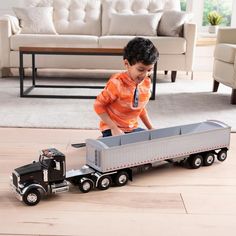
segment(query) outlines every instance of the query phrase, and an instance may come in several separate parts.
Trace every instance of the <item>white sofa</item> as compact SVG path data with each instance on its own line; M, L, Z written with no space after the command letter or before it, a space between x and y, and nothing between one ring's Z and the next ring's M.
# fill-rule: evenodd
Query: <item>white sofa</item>
M196 25L193 23L186 22L186 16L176 20L172 16L171 10L180 11L180 3L176 0L27 0L26 7L32 7L29 13L28 8L23 9L36 20L41 21L41 25L30 25L31 29L27 29L27 15L22 17L22 9L14 9L18 18L14 16L3 16L0 20L0 69L2 76L9 76L10 69L19 68L19 47L24 46L38 46L43 47L52 46L56 47L119 48L123 48L128 41L135 36L142 36L147 37L155 44L159 51L160 57L158 64L158 70L163 71L172 71L171 78L173 83L175 80L176 72L181 71L192 72L196 33ZM37 57L37 65L38 70L47 68L66 69L110 69L112 70L123 69L122 59L118 57L104 57L100 58L97 56L92 57L80 56L44 56ZM52 9L52 18L47 20L50 15L50 11L37 16L37 11L35 14L35 7L40 8L46 7ZM24 67L31 67L31 61L29 57L25 62ZM157 36L156 29L160 30L161 25L164 36ZM138 22L134 17L143 17L144 20ZM180 12L173 12L176 14L184 14ZM157 21L159 25L152 25ZM49 24L52 19L53 26ZM50 28L45 30L42 26ZM41 15L43 19L38 19ZM182 36L177 35L182 33Z
M236 105L236 28L222 28L218 30L216 46L215 48L214 55L213 77L214 81L213 88L213 92L217 92L219 84L220 83L221 83L232 88L231 100L231 104Z

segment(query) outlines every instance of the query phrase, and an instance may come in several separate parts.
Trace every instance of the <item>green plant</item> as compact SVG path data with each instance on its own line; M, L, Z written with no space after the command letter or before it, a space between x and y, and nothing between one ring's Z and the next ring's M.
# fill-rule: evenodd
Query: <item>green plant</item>
M223 18L219 13L215 11L211 11L207 16L208 22L212 25L218 25L222 22Z

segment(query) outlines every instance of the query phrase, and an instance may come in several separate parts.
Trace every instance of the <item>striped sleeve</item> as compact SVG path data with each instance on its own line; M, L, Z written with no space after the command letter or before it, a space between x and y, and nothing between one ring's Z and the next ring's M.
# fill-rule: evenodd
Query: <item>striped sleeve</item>
M97 114L101 114L107 112L106 109L107 105L108 105L114 102L117 98L119 93L118 88L119 87L117 83L118 81L112 78L107 82L107 83L105 87L102 91L97 97L94 103L94 109Z
M143 115L147 115L147 111L146 108L143 108L143 109L140 114L139 116L142 117Z

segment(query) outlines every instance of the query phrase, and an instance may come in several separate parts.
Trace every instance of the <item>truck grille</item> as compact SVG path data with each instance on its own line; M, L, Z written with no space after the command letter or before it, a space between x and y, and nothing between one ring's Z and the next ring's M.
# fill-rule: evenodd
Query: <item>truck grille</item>
M17 177L15 173L12 173L13 183L17 189L18 186L18 182Z

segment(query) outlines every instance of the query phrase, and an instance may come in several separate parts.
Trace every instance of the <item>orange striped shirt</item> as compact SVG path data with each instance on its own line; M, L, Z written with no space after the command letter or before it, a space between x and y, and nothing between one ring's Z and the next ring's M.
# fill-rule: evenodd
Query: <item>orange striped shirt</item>
M150 90L151 85L151 81L149 77L145 77L145 78L140 84L136 85L134 81L130 78L126 72L122 72L114 75L110 78L102 92L98 95L95 101L94 105L94 109L97 114L107 113L120 129L125 132L129 132L138 127L138 119L140 115L147 112L145 107L148 102L151 95ZM139 94L138 105L137 107L133 107L134 92L136 88L137 85ZM110 129L105 122L101 121L100 124L100 130L102 131Z

